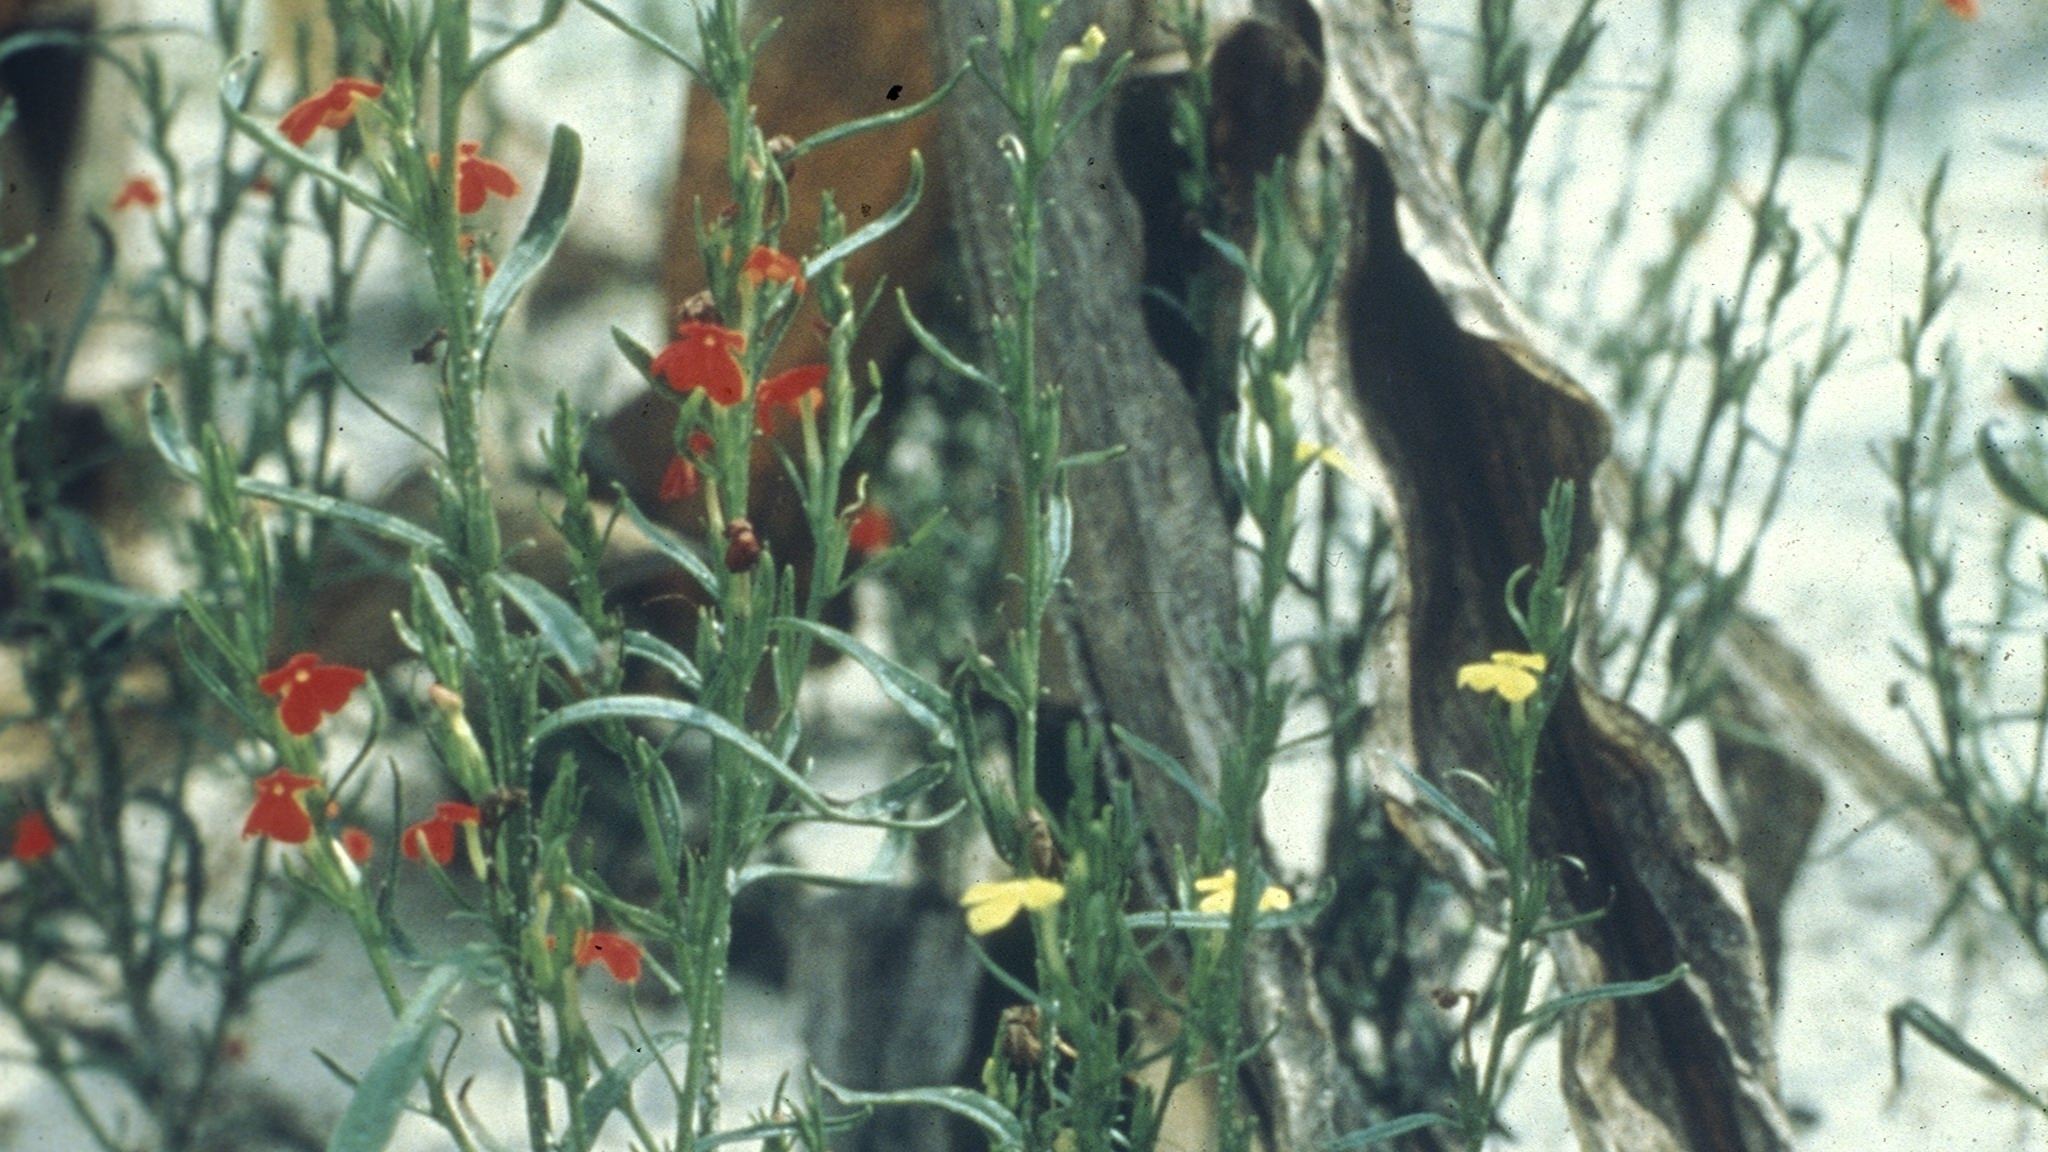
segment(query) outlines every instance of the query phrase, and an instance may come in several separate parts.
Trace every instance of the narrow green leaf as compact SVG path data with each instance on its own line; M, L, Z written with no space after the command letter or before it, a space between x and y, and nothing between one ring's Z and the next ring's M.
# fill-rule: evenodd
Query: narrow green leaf
M787 164L814 150L866 132L885 129L911 120L936 106L968 71L965 63L927 97L903 108L834 125L797 143L782 161Z
M1493 858L1498 859L1499 853L1494 837L1453 801L1446 793L1402 763L1397 765L1400 771L1416 788L1428 805L1450 820Z
M1090 116L1116 88L1133 59L1133 54L1127 50L1111 63L1100 81L1081 98L1066 115L1062 117L1051 146L1051 151L1058 151L1076 128Z
M583 1106L586 1123L586 1141L576 1146L578 1152L587 1152L609 1116L621 1103L634 1082L656 1058L659 1052L687 1041L687 1032L669 1031L649 1036L640 1037L631 1052L611 1066L583 1095Z
M735 893L760 881L783 879L820 887L845 889L882 886L897 883L901 864L912 842L912 835L908 830L892 829L884 837L866 868L857 873L849 875L822 872L793 865L749 864L741 869L734 885Z
M846 813L857 818L882 817L893 818L915 801L945 781L953 772L951 763L934 763L925 765L891 781L872 792L865 794L845 806ZM937 819L939 824L958 809L958 805Z
M182 602L176 597L147 594L102 580L63 573L56 573L46 577L43 584L51 590L65 592L122 609L126 616L151 616L178 611Z
M1889 1026L1896 1083L1903 1084L1902 1042L1904 1029L1911 1028L1960 1063L2016 1099L2048 1115L2048 1101L2012 1076L1995 1060L1973 1045L1941 1017L1916 999L1897 1004L1887 1015Z
M923 161L920 153L914 148L911 153L911 170L909 183L902 197L887 213L806 262L804 269L805 278L816 280L825 270L863 248L877 241L899 226L916 206L922 194L924 179Z
M1570 1009L1594 1002L1643 996L1656 993L1679 981L1689 973L1689 966L1682 963L1671 971L1660 976L1645 980L1604 984L1553 998L1540 1005L1525 1018L1525 1027L1539 1030L1550 1021Z
M582 144L579 135L566 125L557 125L553 136L550 156L542 187L522 234L483 289L481 322L486 345L495 335L516 296L545 265L561 242L580 178Z
M421 587L443 628L462 654L465 660L472 659L476 650L474 635L441 577L428 566L415 564L413 568L414 581Z
M2029 375L2006 369L2005 377L2013 396L2032 412L2048 414L2048 375L2039 374Z
M661 554L672 560L705 590L716 596L718 584L709 566L696 552L667 529L648 518L631 498L621 493L619 503L629 519L646 537Z
M2037 436L2022 445L2001 445L1994 430L1999 424L1995 421L1984 425L1978 436L1978 456L1993 485L2008 499L2033 515L2048 519L2048 453Z
M241 695L227 685L214 671L209 662L192 651L183 628L176 630L181 659L201 685L236 716L245 730L255 732L265 730L261 717L250 711ZM187 619L192 621L223 656L235 651L211 619L200 612L195 595L188 591Z
M1000 391L998 385L983 371L970 363L946 346L940 338L928 330L915 316L903 291L898 289L899 310L915 340L946 369L993 391Z
M533 623L547 647L575 674L586 677L595 673L598 664L599 641L577 610L560 596L531 578L512 572L499 572L492 575L493 582Z
M639 343L631 336L615 324L610 330L615 344L634 369L639 377L645 379L650 377L654 353Z
M946 691L840 629L798 618L784 618L776 621L776 627L785 630L802 632L836 649L853 660L870 674L885 694L942 747L949 750L956 746L951 720L952 700Z
M1022 1152L1025 1138L1022 1124L1012 1112L984 1094L960 1087L934 1087L898 1090L889 1092L865 1092L841 1087L814 1071L813 1075L821 1087L841 1102L856 1107L900 1106L904 1105L934 1107L966 1118L988 1133L995 1152Z
M1111 461L1125 454L1129 446L1120 444L1109 447L1065 456L1056 464L1056 471L1063 473L1071 470L1091 467Z
M201 464L197 453L186 437L172 409L167 391L160 383L152 387L148 401L148 422L152 440L160 455L173 470L188 479L196 481L201 476Z
M1177 759L1158 746L1138 736L1125 727L1112 723L1112 732L1118 739L1144 760L1160 771L1191 796L1204 811L1219 818L1223 814L1216 800L1200 785Z
M696 62L655 34L597 0L580 0L583 6L633 39L643 44L670 62L679 66L701 86L709 90L711 84Z
M803 1132L803 1122L796 1120L781 1121L769 1120L759 1122L740 1128L711 1133L698 1138L692 1145L693 1152L709 1152L713 1149L729 1144L745 1142L758 1142L765 1147L770 1146L770 1138L794 1136ZM864 1124L870 1115L868 1111L862 1110L822 1118L820 1125L827 1134L835 1134L852 1131Z
M347 523L375 536L430 553L440 559L452 559L452 551L438 535L409 521L371 507L333 497L303 491L269 481L244 477L237 479L237 491L244 496L295 508L321 518ZM199 457L179 426L166 391L159 384L150 391L148 419L151 438L160 455L173 470L189 480L198 481L201 472Z
M1048 579L1052 587L1057 587L1067 566L1071 553L1073 522L1072 500L1064 490L1057 490L1051 498L1044 527L1048 560Z
M628 629L622 635L622 649L625 654L646 660L672 675L685 688L694 692L702 687L702 675L688 656L666 641L641 630Z
M1451 1124L1451 1119L1435 1113L1416 1113L1377 1124L1347 1134L1323 1146L1323 1152L1351 1152L1387 1142L1395 1138L1430 1127Z
M1230 913L1211 913L1170 909L1148 912L1126 913L1123 918L1126 925L1135 930L1223 931L1229 927L1231 919ZM1310 898L1296 903L1284 910L1255 913L1253 931L1268 931L1305 927L1314 922L1329 904L1334 895L1334 888L1326 884Z
M578 702L550 714L535 726L532 743L574 725L610 719L655 719L699 729L733 746L768 772L801 801L820 815L837 816L832 806L807 780L744 730L717 713L691 703L652 696L619 695Z
M466 978L468 965L458 960L436 966L412 998L360 1080L327 1145L327 1152L381 1152L389 1142L412 1087L420 1080L434 1033L439 1029L441 1006Z
M237 489L242 495L299 509L319 518L346 523L372 534L416 550L424 550L437 559L454 559L453 551L442 538L426 528L372 507L337 498L306 492L273 482L244 477L238 480Z

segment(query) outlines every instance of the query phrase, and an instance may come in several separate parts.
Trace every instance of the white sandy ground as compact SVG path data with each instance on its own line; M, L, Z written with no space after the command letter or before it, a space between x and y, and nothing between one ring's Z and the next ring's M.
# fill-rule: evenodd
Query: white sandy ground
M1908 1043L1906 1086L1894 1093L1884 1017L1890 1006L1914 996L1956 1019L1977 1042L2030 1082L2048 1088L2048 978L1991 917L1977 917L1972 934L1921 941L1944 893L1923 852L1897 829L1873 823L1877 815L1852 794L1832 794L1818 845L1787 910L1786 992L1778 1034L1786 1100L1813 1118L1800 1143L1811 1150L2048 1148L2048 1130L1926 1046ZM1906 102L1896 171L1923 166L1943 146L1955 149L1948 207L1965 276L1953 312L1973 411L1989 412L1998 366L2042 363L2047 302L2043 111L2048 109L2043 19L2009 0L1986 0L1986 18L1969 29L1948 78ZM1817 403L1804 459L1762 569L1754 602L1812 657L1819 680L1901 758L1912 759L1911 731L1884 696L1904 670L1889 644L1904 636L1901 570L1883 530L1888 497L1865 449L1903 419L1903 386L1875 350L1826 387ZM496 96L514 121L529 124L534 167L547 124L566 119L584 134L587 162L575 226L580 244L650 267L679 103L677 81L578 10L559 31L515 60ZM310 1054L315 1048L356 1069L374 1053L387 1021L353 939L336 919L317 917L305 941L319 963L271 989L248 1024L248 1074L301 1101L314 1118L337 1115L346 1093ZM616 321L650 341L658 337L656 294L646 283L615 285L532 342L530 367L595 409L631 387L604 333ZM727 1116L736 1121L763 1105L782 1075L802 1064L794 1001L741 978L730 991ZM1921 258L1906 191L1881 196L1850 313L1887 332L1910 301ZM60 1099L33 1071L0 1064L0 1149L66 1152L86 1146ZM478 1076L469 1099L507 1139L518 1131L516 1081L495 1051L489 1006L472 997L454 1005L470 1036L457 1067ZM860 776L887 706L844 670L817 697L838 736L820 752L826 767ZM1556 1096L1554 1054L1533 1056L1506 1117L1521 1149L1560 1150L1574 1146ZM1282 770L1269 805L1275 839L1292 865L1313 865L1322 785ZM1627 4L1605 14L1613 25L1594 62L1595 79L1617 85L1641 74L1653 4ZM1595 116L1559 157L1532 159L1532 188L1557 163L1583 188L1614 180L1615 149L1599 147L1598 88L1585 95ZM1794 190L1817 204L1841 203L1853 174L1848 165L1805 164L1795 173ZM1685 45L1705 84L1723 82L1730 46L1708 30L1693 29ZM1428 18L1451 19L1450 6L1421 6L1422 40L1433 61L1455 60L1457 44ZM363 434L362 478L402 467L395 445ZM847 838L814 842L806 851L860 868L867 845ZM208 817L229 840L246 800L220 789ZM1658 168L1683 177L1694 145L1678 133L1662 143ZM446 1146L432 1126L408 1122L393 1147L422 1151ZM601 1016L622 1005L606 976L587 975L584 995ZM1509 284L1527 282L1538 245L1506 252L1502 272ZM150 15L197 25L202 8L190 0L161 0ZM1567 237L1599 223L1592 210L1558 225ZM378 372L403 373L402 348L371 364ZM1669 198L1646 188L1639 211L1654 215ZM1868 42L1867 16L1844 33ZM190 43L163 37L166 50L190 54ZM624 1147L625 1133L615 1123L605 1146ZM192 71L204 103L210 80ZM651 1016L657 1031L681 1021Z

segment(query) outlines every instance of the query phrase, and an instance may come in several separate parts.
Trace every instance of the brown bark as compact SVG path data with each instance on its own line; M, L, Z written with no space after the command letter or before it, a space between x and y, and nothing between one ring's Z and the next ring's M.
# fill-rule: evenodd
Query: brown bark
M1538 513L1553 478L1589 484L1608 447L1607 419L1586 393L1544 360L1482 262L1432 141L1413 47L1391 9L1371 3L1320 8L1333 86L1322 135L1352 186L1349 263L1319 384L1354 395L1398 516L1407 564L1402 613L1388 652L1397 716L1376 735L1383 786L1396 797L1409 792L1393 765L1404 762L1433 778L1489 763L1477 700L1453 691L1456 666L1515 641L1499 592L1514 569L1539 558ZM1639 717L1579 684L1558 712L1542 763L1537 842L1586 865L1566 895L1572 909L1609 908L1604 919L1554 943L1569 986L1654 976L1684 961L1693 975L1657 997L1591 1008L1572 1017L1564 1040L1568 1099L1586 1145L1604 1148L1779 1148L1790 1141L1776 1086L1760 954L1733 855L1672 745ZM1071 449L1125 444L1129 452L1075 485L1078 520L1067 614L1077 677L1093 711L1158 743L1212 784L1242 690L1216 656L1232 632L1230 542L1187 391L1149 344L1135 308L1143 263L1135 205L1091 166L1112 144L1085 123L1047 176L1046 261L1066 273L1042 301L1042 347L1063 386ZM1363 1122L1360 1088L1338 1069L1301 941L1285 937L1256 956L1246 1027L1275 1034L1249 1078L1276 1147L1305 1147ZM986 98L963 91L946 114L957 220L980 313L1004 306L989 272L1006 258L1005 177L991 144L1004 130ZM1159 861L1193 841L1191 802L1141 767L1130 766ZM1112 50L1135 38L1139 13L1107 1L1068 9L1067 40L1092 21L1109 31ZM940 2L937 43L955 59L978 27L974 4ZM1471 859L1443 826L1409 807L1404 820L1441 860ZM1591 499L1581 502L1576 538L1582 555L1595 536ZM1272 5L1289 26L1316 33L1300 6Z

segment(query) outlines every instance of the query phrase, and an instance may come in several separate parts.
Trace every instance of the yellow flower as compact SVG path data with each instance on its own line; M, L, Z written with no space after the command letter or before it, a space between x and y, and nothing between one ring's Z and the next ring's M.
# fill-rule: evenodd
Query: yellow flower
M1064 885L1038 876L1004 881L985 881L974 884L961 896L960 903L967 911L968 928L976 935L987 935L1007 925L1019 911L1041 911L1059 902L1064 894Z
M1539 686L1539 677L1546 667L1545 657L1540 654L1500 651L1492 653L1490 662L1469 664L1461 667L1457 675L1457 686L1482 693L1491 692L1512 704L1519 704L1535 694Z
M1320 462L1333 468L1346 477L1354 480L1358 479L1358 474L1348 459L1335 446L1321 445L1308 441L1301 441L1296 444L1295 457L1297 463Z
M1233 909L1237 878L1234 868L1228 868L1216 875L1198 879L1194 883L1194 889L1202 895L1196 910L1203 913L1229 914ZM1282 911L1292 906L1291 894L1283 887L1268 886L1259 898L1257 910L1261 912Z

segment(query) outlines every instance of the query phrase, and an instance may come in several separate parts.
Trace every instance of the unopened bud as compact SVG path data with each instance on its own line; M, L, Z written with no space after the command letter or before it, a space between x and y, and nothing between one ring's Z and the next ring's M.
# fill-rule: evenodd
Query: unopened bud
M678 305L674 313L674 321L678 327L686 323L699 322L722 325L722 318L712 293L707 289L693 294Z
M766 140L765 145L768 154L781 170L785 180L793 179L796 170L793 162L787 158L795 151L796 141L788 134L778 134Z
M728 545L724 561L727 570L736 573L744 573L752 570L758 562L762 548L751 522L743 516L729 521L724 533Z
M474 797L487 794L491 789L491 775L482 748L466 718L461 695L436 682L428 687L427 695L435 710L434 732L438 737L437 744L451 774L466 795Z
M1035 874L1050 879L1064 879L1064 860L1047 821L1042 813L1033 808L1026 810L1019 820L1020 830L1023 834L1028 858Z

